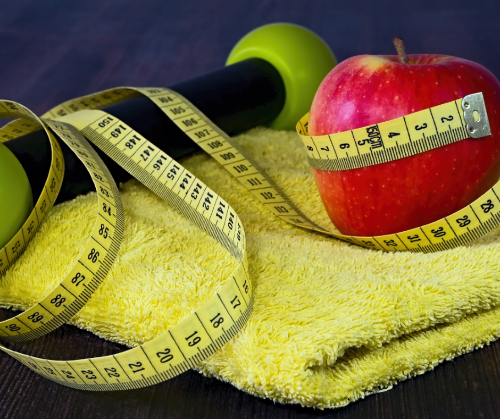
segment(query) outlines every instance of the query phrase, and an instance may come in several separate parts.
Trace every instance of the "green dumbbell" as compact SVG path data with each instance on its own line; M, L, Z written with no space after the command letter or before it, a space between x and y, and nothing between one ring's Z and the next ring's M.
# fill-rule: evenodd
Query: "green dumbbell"
M336 64L335 57L324 41L312 32L300 26L286 23L275 23L258 28L248 34L238 42L229 55L226 67L172 87L206 113L220 128L233 135L262 124L278 129L294 129L296 123L309 109L316 90L323 79ZM50 148L42 146L46 143L45 133L41 130L20 138L11 140L0 147L0 248L4 246L20 228L32 209L32 188L36 198L43 186L44 168L50 165ZM146 98L135 98L103 109L131 126L174 158L182 157L198 149L190 139L185 136ZM60 141L66 160L65 178L58 201L75 198L75 194L89 192L93 187L83 166L70 156L66 146ZM127 181L130 175L119 168L110 167L111 173L117 182ZM26 173L8 148L18 155L24 166ZM104 161L109 159L98 150ZM19 153L20 143L24 152Z
M22 166L14 155L4 144L0 143L0 249L4 247L9 241L19 230L29 215L33 207L33 201L31 188L26 174Z

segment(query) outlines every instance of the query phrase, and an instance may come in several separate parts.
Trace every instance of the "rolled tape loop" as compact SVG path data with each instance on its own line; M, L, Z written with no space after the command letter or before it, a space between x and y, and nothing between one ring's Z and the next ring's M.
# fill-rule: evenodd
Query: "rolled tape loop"
M87 142L82 133L149 188L175 207L223 245L239 262L236 269L209 301L168 331L140 346L113 356L71 361L46 360L19 353L0 345L0 349L44 377L70 387L88 390L121 390L147 386L169 379L198 364L225 344L243 327L251 313L253 305L253 293L248 271L245 235L241 221L229 204L182 166L117 118L99 110L87 110L74 113L80 106L86 108L97 107L140 94L132 89L116 89L97 95L88 103L85 98L63 104L48 114L59 118L40 120L16 104L22 111L10 111L1 116L29 116L46 129L46 124L72 149L89 170L97 190L98 204L96 223L86 248L66 278L44 299L20 315L0 323L0 339L18 341L33 339L51 331L70 319L80 310L103 281L118 253L124 227L124 215L119 193L106 167L95 151ZM43 216L55 200L62 181L63 158L60 148L52 134L47 130L53 149L54 170L50 171L43 197ZM16 248L16 258L28 244L23 242L22 247ZM12 264L15 258L10 257L5 269ZM7 257L10 251L8 247L1 250ZM30 125L23 133L37 129Z

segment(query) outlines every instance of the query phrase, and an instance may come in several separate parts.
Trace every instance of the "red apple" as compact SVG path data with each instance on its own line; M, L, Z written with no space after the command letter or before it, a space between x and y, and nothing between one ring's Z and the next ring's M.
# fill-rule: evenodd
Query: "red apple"
M390 120L478 92L483 93L490 124L492 135L479 139L468 139L396 161L345 171L325 171L313 169L314 177L327 212L333 223L343 234L365 236L391 234L420 226L447 216L469 204L494 185L500 176L500 83L488 70L476 63L450 55L405 55L406 62L400 62L398 56L356 56L342 62L330 72L319 87L312 104L309 123L309 135L321 135L342 132Z

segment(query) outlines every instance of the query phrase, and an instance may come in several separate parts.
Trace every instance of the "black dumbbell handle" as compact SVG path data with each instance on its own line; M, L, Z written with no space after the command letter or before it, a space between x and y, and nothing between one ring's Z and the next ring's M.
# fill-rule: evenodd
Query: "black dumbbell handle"
M276 69L265 60L253 58L223 68L213 72L170 87L187 98L223 130L230 135L236 135L254 127L272 122L280 114L285 102L285 88L281 77ZM120 119L172 157L178 159L199 150L198 146L183 133L158 107L145 97L137 97L102 109ZM43 131L38 131L3 143L16 155L26 171L32 190L35 203L41 192L48 173L51 155L49 143ZM96 189L85 167L62 141L59 141L65 158L66 168L63 184L56 203L63 202ZM102 152L96 148L117 183L129 180L131 176Z

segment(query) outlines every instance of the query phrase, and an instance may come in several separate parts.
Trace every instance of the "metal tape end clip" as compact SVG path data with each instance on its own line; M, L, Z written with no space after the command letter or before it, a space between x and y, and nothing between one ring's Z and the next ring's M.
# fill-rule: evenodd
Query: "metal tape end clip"
M475 138L476 139L491 135L491 131L482 92L465 96L462 101L462 107L463 109L467 132L471 138Z

